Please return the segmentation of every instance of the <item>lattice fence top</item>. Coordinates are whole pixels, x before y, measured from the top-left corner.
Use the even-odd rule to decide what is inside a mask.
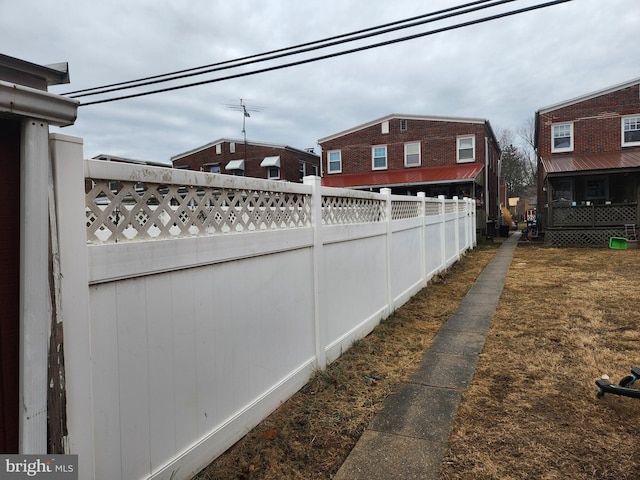
[[[422,201],[398,200],[393,200],[391,203],[391,219],[394,220],[413,218],[422,216],[423,206]]]
[[[92,243],[113,243],[127,241],[199,236],[269,230],[307,227],[311,225],[310,195],[293,192],[268,191],[257,188],[224,188],[200,185],[182,185],[121,180],[89,179],[93,187],[86,193],[86,222],[88,241]]]
[[[430,216],[440,215],[443,213],[444,209],[444,202],[438,202],[428,201],[426,202],[425,211],[425,215]]]
[[[372,198],[361,198],[353,196],[347,197],[322,195],[322,220],[324,225],[331,225],[381,222],[386,220],[385,209],[385,201]]]
[[[151,167],[93,160],[85,160],[87,190],[86,197],[86,225],[88,242],[97,244],[225,234],[311,227],[313,186],[287,183],[244,177],[236,177],[156,167]],[[418,198],[395,198],[371,192],[358,192],[322,187],[320,196],[322,225],[375,223],[387,221],[387,201],[391,202],[391,220],[406,219],[427,215],[437,215],[470,209],[466,201]]]

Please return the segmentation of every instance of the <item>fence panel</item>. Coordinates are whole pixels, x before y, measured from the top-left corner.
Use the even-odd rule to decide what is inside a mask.
[[[86,185],[66,184],[64,176],[57,177],[56,188],[69,192],[57,207],[65,223],[86,231],[87,238],[85,271],[77,271],[66,258],[60,262],[66,284],[85,286],[89,312],[82,318],[65,319],[71,327],[88,321],[90,328],[65,330],[70,339],[68,358],[82,358],[92,366],[83,376],[67,378],[68,396],[78,399],[85,388],[91,388],[90,415],[69,410],[71,450],[82,451],[81,478],[186,479],[224,451],[309,380],[313,370],[334,359],[421,288],[435,273],[450,266],[469,245],[469,232],[475,221],[465,202],[323,188],[318,177],[307,177],[304,185],[90,160],[84,162]],[[68,205],[85,196],[86,218],[65,217]],[[71,241],[65,235],[78,235],[72,229],[60,233],[60,242]]]

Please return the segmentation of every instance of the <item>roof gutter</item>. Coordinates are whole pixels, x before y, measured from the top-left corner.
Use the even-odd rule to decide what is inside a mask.
[[[77,109],[80,104],[79,101],[46,92],[41,90],[3,81],[0,80],[0,113],[5,113],[16,116],[34,118],[44,120],[55,126],[65,126],[72,125],[75,121],[77,117]]]

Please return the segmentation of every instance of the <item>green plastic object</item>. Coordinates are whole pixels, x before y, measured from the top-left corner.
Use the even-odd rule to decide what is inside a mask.
[[[609,248],[614,249],[627,249],[627,240],[626,238],[616,237],[610,237],[609,244]]]

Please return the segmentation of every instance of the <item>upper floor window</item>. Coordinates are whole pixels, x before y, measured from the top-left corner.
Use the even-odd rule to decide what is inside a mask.
[[[564,152],[573,151],[573,123],[565,123],[559,124],[552,125],[552,147],[551,151],[555,153],[558,152]]]
[[[406,132],[407,130],[407,120],[405,119],[401,119],[400,122],[400,131],[402,132]]]
[[[235,146],[236,148],[235,142],[230,142],[229,147],[229,152],[231,153],[235,153],[236,150]]]
[[[267,168],[267,178],[273,180],[280,179],[280,168],[276,166],[270,166],[268,167]]]
[[[341,154],[341,150],[337,150],[333,151],[328,151],[328,173],[341,173],[342,169]]]
[[[216,144],[215,147],[216,154],[218,154],[218,155],[222,153],[222,144]]]
[[[469,136],[462,136],[457,138],[457,162],[473,162],[475,159],[475,135]]]
[[[640,116],[622,117],[622,146],[636,146],[640,145]]]
[[[421,164],[420,151],[420,142],[413,142],[404,144],[404,163],[405,167],[409,167],[418,166]]]
[[[389,132],[389,121],[385,121],[381,123],[381,133],[384,134],[388,134]]]
[[[387,169],[387,148],[385,144],[381,146],[376,146],[372,147],[372,170]]]
[[[306,175],[306,164],[304,161],[300,160],[299,163],[299,179],[301,182]]]

